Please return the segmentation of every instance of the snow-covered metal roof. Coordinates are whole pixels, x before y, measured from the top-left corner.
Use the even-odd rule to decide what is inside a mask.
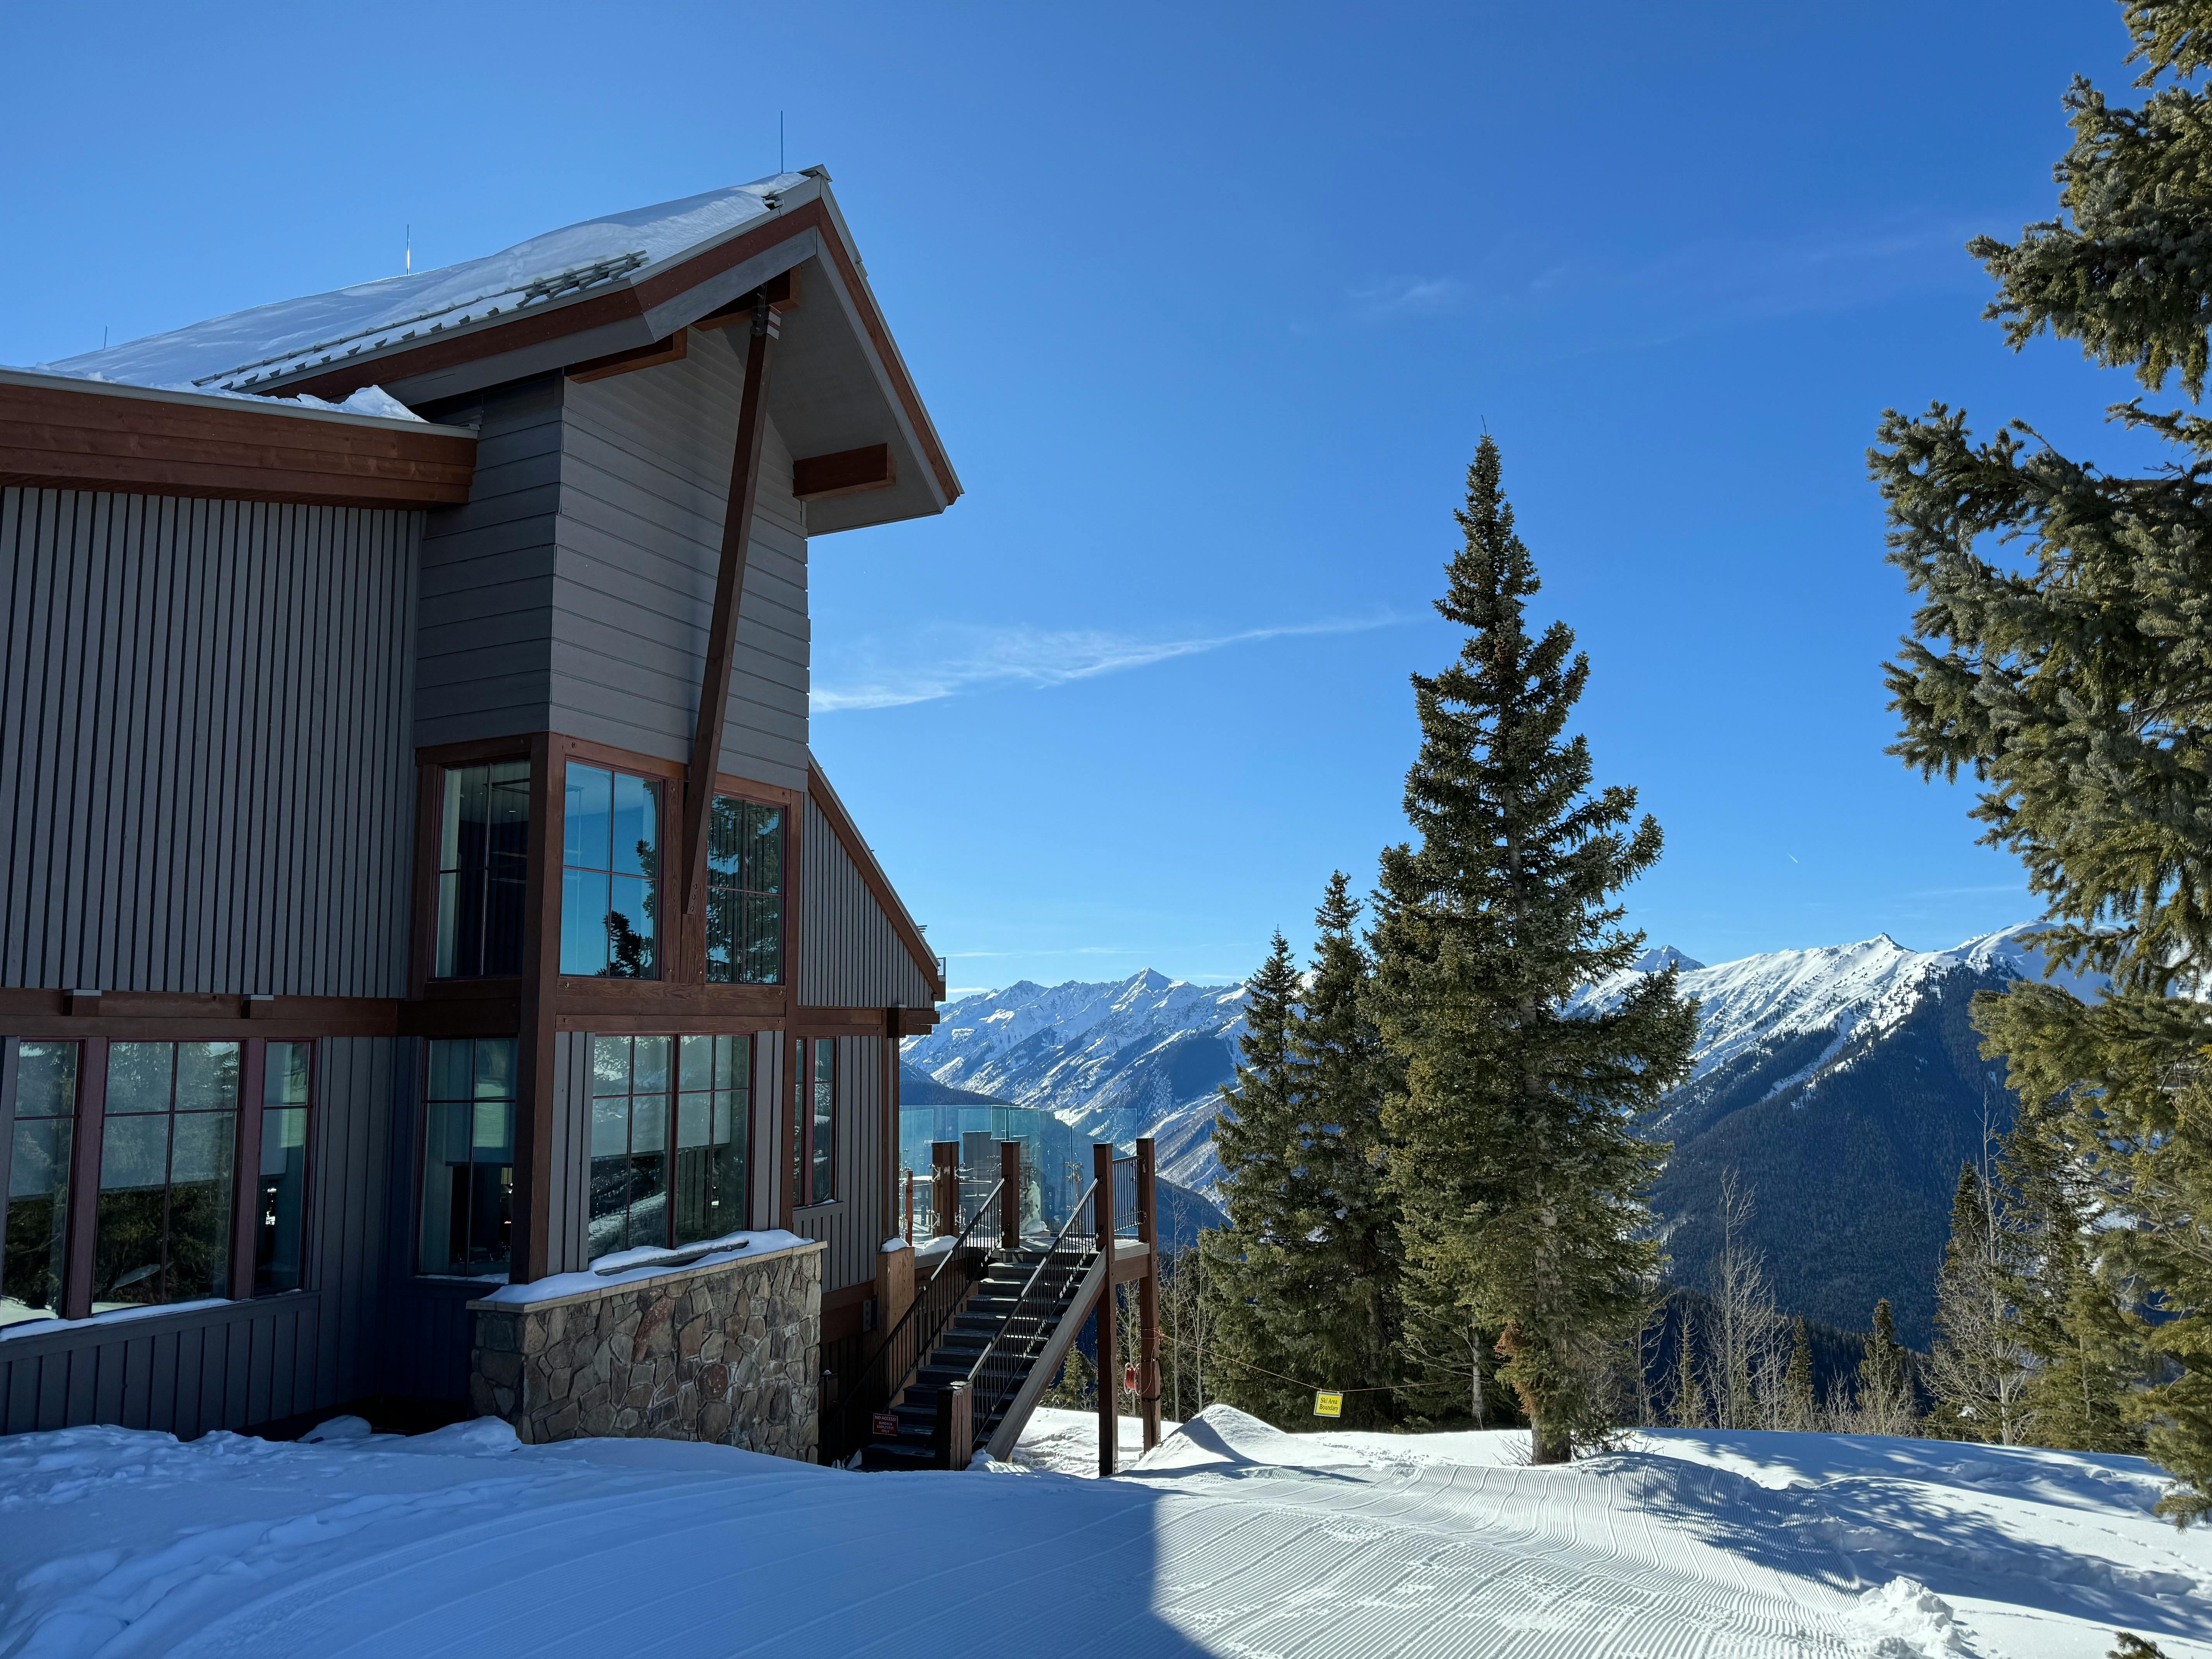
[[[251,393],[307,370],[376,349],[503,319],[648,276],[657,268],[729,236],[779,210],[787,195],[816,188],[818,173],[793,173],[579,222],[526,240],[494,254],[412,275],[383,278],[320,294],[264,305],[37,367],[42,372],[179,391]]]

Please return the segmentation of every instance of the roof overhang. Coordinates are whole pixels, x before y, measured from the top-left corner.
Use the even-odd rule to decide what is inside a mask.
[[[264,403],[257,399],[175,392],[0,368],[0,485],[354,507],[425,507],[466,503],[475,465],[477,435],[472,430],[415,421]]]
[[[340,400],[364,386],[379,386],[413,407],[447,403],[489,387],[653,346],[787,273],[795,273],[799,302],[781,312],[781,331],[769,415],[794,456],[801,459],[886,446],[892,483],[809,502],[808,529],[813,534],[941,513],[963,491],[872,292],[843,220],[823,180],[815,178],[778,198],[773,211],[717,239],[556,301],[352,355],[257,381],[256,392]]]

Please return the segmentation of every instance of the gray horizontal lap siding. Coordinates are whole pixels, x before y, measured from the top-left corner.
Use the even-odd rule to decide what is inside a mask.
[[[238,1429],[325,1408],[374,1392],[380,1266],[384,1255],[381,1186],[398,1076],[393,1039],[325,1039],[317,1046],[307,1290],[210,1308],[21,1328],[0,1344],[0,1435],[97,1423],[165,1431],[187,1438],[216,1428]]]
[[[805,1007],[933,1007],[933,986],[902,940],[818,805],[808,799],[801,863],[803,894],[798,985],[799,1003]]]
[[[393,996],[403,989],[413,777],[409,738],[415,566],[422,517],[411,511],[258,504],[9,488],[0,490],[0,986],[194,993]]]
[[[479,405],[453,416],[480,422],[477,459],[468,506],[431,512],[423,532],[415,741],[425,746],[549,729],[550,637],[561,465],[562,381],[555,375],[495,390]]]
[[[684,361],[565,387],[558,573],[552,622],[551,691],[554,730],[678,761],[688,756],[719,562],[743,372],[733,331],[695,335]],[[809,681],[804,512],[790,495],[791,457],[771,426],[764,439],[759,503],[748,556],[722,769],[735,775],[792,788],[805,787]]]

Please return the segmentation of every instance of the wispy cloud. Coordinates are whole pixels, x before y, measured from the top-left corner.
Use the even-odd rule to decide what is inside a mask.
[[[1383,616],[1241,630],[1234,633],[1155,639],[1089,629],[1060,630],[1020,626],[995,629],[940,626],[903,638],[888,650],[878,641],[862,641],[828,670],[811,694],[811,710],[817,714],[908,705],[999,685],[1053,686],[1244,644],[1280,638],[1361,632],[1388,625],[1394,618]]]
[[[1353,290],[1350,295],[1363,319],[1372,323],[1403,318],[1445,314],[1458,309],[1467,294],[1466,285],[1456,277],[1448,276],[1395,278],[1368,289]]]

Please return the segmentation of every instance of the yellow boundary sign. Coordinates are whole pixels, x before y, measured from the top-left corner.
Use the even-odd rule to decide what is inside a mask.
[[[1316,1417],[1337,1419],[1341,1417],[1343,1396],[1340,1392],[1316,1391],[1314,1413]]]

